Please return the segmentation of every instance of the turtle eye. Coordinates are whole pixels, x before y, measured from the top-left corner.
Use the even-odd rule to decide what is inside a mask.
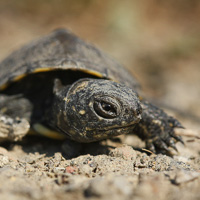
[[[100,101],[95,101],[94,104],[94,109],[96,113],[100,116],[104,118],[110,119],[115,118],[118,114],[116,105],[112,104],[114,103],[108,102],[102,100]]]

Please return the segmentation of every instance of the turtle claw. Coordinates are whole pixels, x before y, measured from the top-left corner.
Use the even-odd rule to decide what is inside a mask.
[[[166,142],[168,146],[175,150],[177,152],[178,152],[178,148],[177,150],[176,145],[173,137],[172,139],[171,136]]]
[[[154,143],[156,146],[158,148],[167,152],[169,151],[169,149],[166,143],[159,138],[157,139],[156,140]]]
[[[177,142],[181,142],[184,146],[185,144],[183,140],[182,137],[174,134],[174,136],[173,136]]]
[[[156,150],[154,145],[153,144],[151,140],[147,140],[146,143],[146,148],[150,150],[151,152],[156,153]]]
[[[178,151],[175,145],[175,143],[171,142],[170,144],[167,142],[163,141],[159,138],[154,138],[154,140],[148,140],[146,141],[146,145],[147,149],[148,149],[154,153],[160,153],[171,154],[171,149],[172,147],[176,152]],[[171,141],[173,141],[172,139]],[[169,148],[170,146],[171,148]]]
[[[172,131],[171,134],[161,133],[160,137],[158,137],[154,143],[154,144],[156,147],[156,149],[158,149],[166,153],[167,153],[171,154],[172,150],[172,149],[176,151],[177,153],[178,151],[178,150],[176,146],[176,142],[181,142],[183,145],[184,143],[181,137],[182,136],[178,136],[174,134],[174,129],[170,130]],[[163,135],[167,136],[167,138],[162,138]]]
[[[178,151],[178,150],[174,142],[172,143],[170,143],[169,147],[173,148],[177,153]]]
[[[172,150],[172,149],[176,151],[177,153],[178,151],[178,150],[175,143],[177,142],[172,138],[168,138],[168,140],[162,140],[161,138],[157,137],[152,140],[147,140],[146,142],[146,146],[148,149],[154,153],[163,153],[165,154],[172,155],[174,154]]]

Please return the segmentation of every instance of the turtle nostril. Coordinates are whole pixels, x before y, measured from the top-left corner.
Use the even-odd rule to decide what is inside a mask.
[[[142,111],[139,107],[137,110],[136,108],[136,114],[139,115],[143,112]]]
[[[126,113],[130,112],[129,111],[126,107],[125,112]]]
[[[140,104],[137,104],[137,108],[135,110],[136,115],[140,115],[142,112],[142,108]]]

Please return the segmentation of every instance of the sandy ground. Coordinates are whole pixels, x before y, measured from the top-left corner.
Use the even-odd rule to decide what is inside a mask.
[[[169,113],[176,116],[185,127],[194,130],[198,137],[183,136],[185,145],[177,144],[178,152],[175,156],[157,155],[151,154],[141,149],[145,148],[144,143],[135,136],[131,135],[123,136],[110,140],[85,145],[69,142],[54,141],[46,138],[29,136],[24,138],[21,142],[13,143],[2,143],[0,149],[0,200],[10,200],[75,199],[129,199],[168,200],[172,199],[191,200],[200,199],[200,141],[199,137],[200,133],[200,78],[200,64],[199,16],[200,4],[194,0],[176,1],[172,0],[159,2],[155,0],[127,1],[96,1],[78,1],[83,3],[78,5],[69,1],[51,1],[51,3],[45,1],[3,0],[0,3],[0,58],[2,59],[15,49],[30,40],[45,34],[56,28],[61,27],[69,28],[75,32],[83,38],[95,43],[126,65],[130,70],[134,72],[142,84],[145,93],[151,100],[165,109]]]
[[[200,199],[200,193],[199,187],[200,183],[200,160],[199,156],[200,148],[200,140],[193,138],[184,137],[185,145],[177,144],[179,153],[172,158],[165,155],[160,155],[149,154],[141,149],[145,146],[139,139],[131,135],[118,137],[114,140],[103,141],[99,143],[87,144],[83,145],[67,142],[57,142],[45,138],[37,137],[27,137],[20,143],[4,144],[0,149],[0,175],[1,179],[0,188],[0,199],[5,200],[31,199],[35,200],[46,199],[145,199],[153,200],[157,199],[161,200],[174,199]]]

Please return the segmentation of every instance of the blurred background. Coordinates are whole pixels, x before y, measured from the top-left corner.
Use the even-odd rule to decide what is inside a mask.
[[[93,43],[114,57],[133,72],[141,83],[148,97],[172,111],[176,110],[176,113],[187,126],[192,128],[197,127],[199,130],[200,104],[200,4],[200,0],[139,0],[141,1],[131,0],[61,0],[0,0],[0,59],[2,59],[14,50],[33,39],[46,34],[57,28],[63,27],[71,30],[81,37]]]

